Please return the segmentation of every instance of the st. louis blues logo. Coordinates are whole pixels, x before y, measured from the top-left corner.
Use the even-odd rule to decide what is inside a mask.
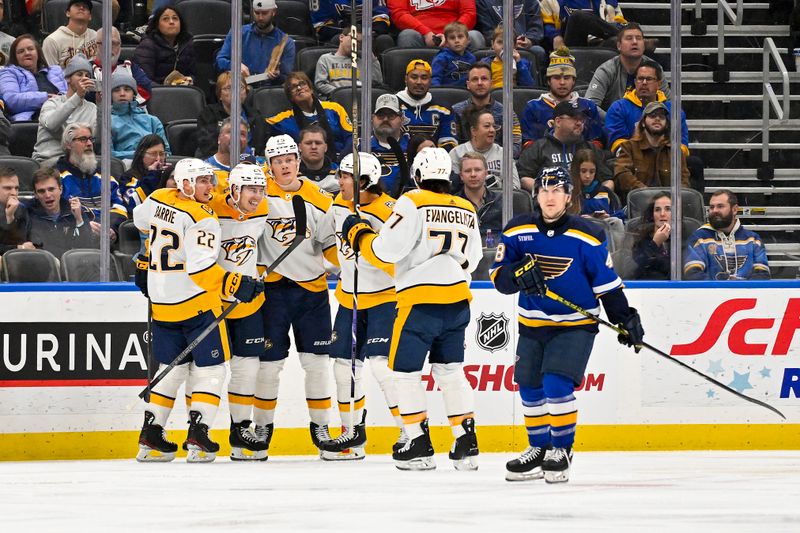
[[[289,246],[294,239],[296,228],[296,222],[295,218],[280,218],[278,219],[269,219],[267,222],[272,229],[272,238],[284,246]],[[306,234],[306,238],[310,237],[310,232],[307,228]]]
[[[221,247],[225,253],[225,260],[232,262],[239,266],[243,265],[255,254],[256,243],[253,237],[246,235],[247,236],[236,237],[222,242]]]
[[[477,320],[477,326],[476,341],[479,347],[491,352],[500,350],[506,346],[510,339],[508,328],[509,319],[502,313],[498,315],[494,313],[488,314],[482,313]]]

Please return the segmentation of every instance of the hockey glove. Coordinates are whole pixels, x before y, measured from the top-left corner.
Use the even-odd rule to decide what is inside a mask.
[[[135,262],[136,269],[135,271],[134,280],[135,284],[146,298],[149,298],[148,287],[148,276],[149,258],[145,256],[138,256]]]
[[[511,265],[514,283],[519,290],[530,296],[536,296],[545,297],[547,292],[544,276],[535,260],[530,254],[526,254],[525,258]]]
[[[370,233],[374,233],[374,231],[369,223],[357,215],[351,214],[344,220],[342,228],[342,237],[351,248],[356,248],[362,236]]]
[[[639,353],[643,346],[643,339],[644,333],[640,317],[637,310],[631,307],[630,309],[630,313],[626,319],[618,325],[627,331],[627,335],[622,334],[618,335],[618,342],[624,345],[634,347],[635,352]]]
[[[223,280],[223,294],[227,296],[232,296],[238,300],[246,303],[251,301],[257,297],[260,293],[264,291],[264,284],[260,279],[235,273],[225,273]]]

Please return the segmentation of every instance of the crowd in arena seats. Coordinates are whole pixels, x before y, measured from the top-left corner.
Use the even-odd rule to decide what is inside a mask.
[[[0,207],[0,242],[6,247],[44,246],[58,256],[63,250],[48,244],[56,231],[70,236],[60,246],[94,247],[99,243],[100,176],[95,152],[109,148],[119,169],[112,180],[112,240],[117,238],[120,224],[149,193],[168,184],[175,159],[192,155],[209,161],[223,178],[235,163],[230,160],[232,97],[231,67],[241,69],[241,156],[263,165],[263,148],[270,135],[289,134],[299,143],[302,174],[332,194],[338,190],[337,162],[352,149],[350,42],[350,0],[247,0],[241,36],[242,63],[232,66],[230,20],[220,20],[213,35],[193,33],[187,13],[215,0],[150,0],[148,13],[135,13],[131,2],[113,2],[115,26],[112,32],[112,147],[98,147],[98,80],[102,79],[98,2],[69,0],[64,13],[52,13],[47,0],[40,0],[6,15],[0,34],[0,104],[0,185]],[[630,277],[668,279],[670,230],[664,224],[672,202],[669,196],[654,197],[645,211],[632,218],[626,209],[628,195],[639,189],[668,187],[670,180],[670,93],[660,65],[645,55],[656,45],[635,22],[627,21],[615,0],[606,0],[602,13],[593,1],[514,0],[513,48],[514,92],[512,124],[503,124],[502,88],[502,0],[444,0],[438,3],[391,0],[373,3],[371,64],[373,96],[371,151],[382,162],[384,189],[394,197],[416,186],[408,171],[419,148],[435,145],[449,150],[453,161],[452,191],[475,204],[483,234],[501,232],[502,184],[506,181],[527,200],[515,204],[515,214],[537,208],[530,200],[534,179],[542,168],[555,165],[570,170],[575,188],[572,211],[604,225],[611,237],[625,243]],[[682,111],[682,183],[702,191],[702,161],[689,153],[685,117]],[[514,166],[507,174],[502,173],[503,126],[512,128]],[[34,159],[33,170],[24,172],[1,159],[11,151],[12,156]],[[611,59],[589,64],[590,47],[617,51]],[[577,80],[582,67],[594,73],[588,87]],[[22,133],[29,123],[39,127],[33,141]],[[750,271],[763,276],[764,270],[754,265]],[[43,26],[44,19],[63,22]]]

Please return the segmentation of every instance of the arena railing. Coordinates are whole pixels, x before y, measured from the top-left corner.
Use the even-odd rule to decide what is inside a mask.
[[[772,38],[768,37],[764,39],[763,52],[763,63],[762,72],[763,76],[762,105],[762,165],[758,172],[759,179],[770,180],[774,177],[774,168],[769,161],[770,117],[770,109],[774,111],[778,120],[789,119],[791,92],[788,70]],[[779,99],[770,81],[771,69],[770,57],[773,59],[782,79],[782,93]]]

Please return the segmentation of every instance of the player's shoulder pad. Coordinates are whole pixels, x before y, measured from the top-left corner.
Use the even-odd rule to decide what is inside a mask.
[[[509,220],[505,227],[503,229],[504,234],[510,231],[527,226],[531,226],[531,229],[536,228],[536,221],[534,215],[531,213],[527,213],[518,215]]]
[[[580,216],[570,215],[566,223],[568,228],[564,231],[564,235],[581,240],[592,246],[598,246],[607,240],[604,227],[598,224],[589,221]]]
[[[404,195],[414,203],[417,208],[428,206],[449,207],[456,207],[470,211],[475,212],[474,206],[466,199],[456,196],[448,194],[443,195],[430,191],[422,189],[416,189],[408,192]]]
[[[311,204],[325,213],[329,209],[333,202],[333,196],[328,192],[323,190],[317,184],[307,180],[301,180],[301,188],[295,193],[302,197],[306,202]]]
[[[391,214],[395,204],[394,199],[384,193],[383,194],[370,203],[362,208],[363,212],[370,214],[385,222]]]
[[[178,193],[177,189],[171,188],[161,188],[163,189],[158,189],[152,192],[149,197],[150,198],[155,201],[170,204],[174,203],[178,198]]]

